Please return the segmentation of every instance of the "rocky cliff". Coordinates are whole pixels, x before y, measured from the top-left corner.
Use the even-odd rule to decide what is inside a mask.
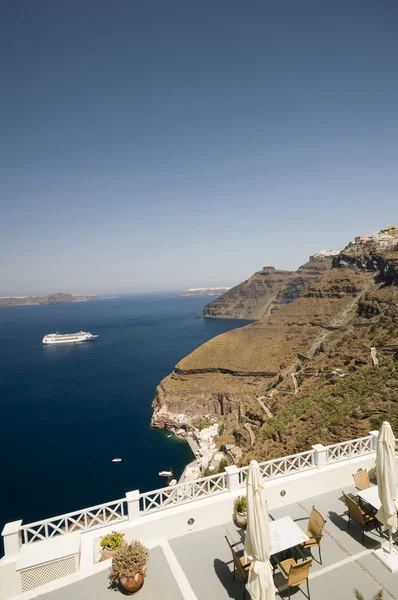
[[[296,271],[288,271],[278,270],[271,266],[264,267],[261,271],[257,272],[247,280],[235,287],[204,307],[204,317],[259,320],[293,300],[315,279],[325,270],[330,269],[332,265],[332,259],[328,256],[312,259]]]
[[[60,292],[44,296],[30,296],[4,297],[0,298],[0,306],[36,305],[41,304],[56,304],[63,303],[82,302],[100,300],[101,298],[95,295],[83,295],[64,293]]]
[[[269,278],[273,296],[268,303],[278,307],[277,299],[279,294],[279,311],[268,307],[266,316],[254,323],[218,336],[197,349],[178,363],[174,371],[159,384],[154,402],[154,422],[181,413],[186,421],[212,414],[224,425],[219,444],[235,443],[241,448],[244,464],[253,457],[260,460],[307,449],[314,443],[329,443],[364,435],[386,417],[398,426],[398,286],[397,269],[398,247],[391,245],[387,248],[373,243],[351,244],[333,259],[333,268],[326,265],[314,271],[310,262],[300,268],[305,283],[297,282],[298,274],[281,275],[271,270],[260,276],[265,280]],[[278,277],[285,278],[284,285],[276,292]],[[255,434],[254,444],[247,430],[248,423]],[[247,286],[251,291],[253,283],[248,279]]]

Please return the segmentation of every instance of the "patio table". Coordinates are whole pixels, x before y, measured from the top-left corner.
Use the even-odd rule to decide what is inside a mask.
[[[271,555],[282,552],[309,540],[308,536],[304,533],[291,517],[286,516],[269,523],[271,536]]]
[[[379,498],[378,491],[378,486],[376,485],[361,491],[356,492],[357,496],[358,496],[367,503],[377,510],[379,510],[381,506],[381,502]],[[397,492],[398,494],[398,489]]]

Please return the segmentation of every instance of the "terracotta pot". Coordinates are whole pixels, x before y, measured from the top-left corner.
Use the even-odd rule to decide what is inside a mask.
[[[126,591],[130,593],[134,593],[138,591],[143,585],[146,572],[146,567],[143,567],[140,571],[133,576],[120,578],[120,584]]]
[[[236,521],[238,525],[242,528],[246,528],[247,524],[247,513],[240,513],[236,511],[235,514]]]
[[[117,549],[111,549],[110,547],[106,546],[102,548],[101,560],[103,561],[114,557]]]

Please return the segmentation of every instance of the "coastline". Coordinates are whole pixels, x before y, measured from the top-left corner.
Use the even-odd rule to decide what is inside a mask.
[[[167,431],[175,437],[186,442],[189,446],[195,459],[186,465],[177,483],[184,483],[201,478],[207,470],[216,470],[222,460],[225,459],[224,453],[219,450],[215,441],[218,436],[219,426],[215,416],[208,415],[203,419],[209,421],[209,426],[200,429],[194,425],[198,418],[187,417],[185,414],[175,415],[162,410],[158,411],[154,410],[151,420],[151,428]]]

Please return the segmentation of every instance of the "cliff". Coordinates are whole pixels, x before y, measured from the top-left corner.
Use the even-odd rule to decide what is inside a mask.
[[[333,266],[325,264],[319,270],[311,261],[292,274],[266,269],[244,283],[250,292],[264,280],[270,282],[267,315],[254,323],[218,336],[197,349],[178,363],[174,371],[159,384],[154,402],[154,424],[164,423],[174,415],[183,415],[186,422],[207,415],[214,415],[223,425],[219,444],[235,443],[242,451],[242,462],[246,463],[253,458],[260,460],[303,450],[318,442],[326,443],[363,436],[386,417],[398,426],[398,283],[397,270],[398,246],[365,242],[348,245],[333,261]],[[255,435],[254,445],[245,427],[251,425]],[[277,292],[279,277],[286,280]],[[238,291],[244,303],[243,283]]]
[[[324,256],[314,255],[314,259],[303,265],[296,271],[290,271],[278,270],[271,266],[264,267],[261,271],[257,272],[247,280],[235,287],[204,307],[204,317],[259,320],[292,301],[315,279],[320,276],[323,271],[331,268],[332,260],[330,256]]]
[[[45,296],[29,296],[7,297],[0,297],[0,306],[36,305],[41,304],[56,304],[61,303],[82,302],[102,299],[98,296],[94,295],[82,295],[63,293],[55,293]]]

